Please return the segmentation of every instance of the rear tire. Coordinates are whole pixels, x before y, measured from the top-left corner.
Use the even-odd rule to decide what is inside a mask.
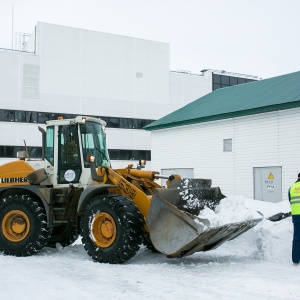
[[[0,224],[1,228],[0,235],[0,251],[3,251],[6,255],[21,256],[29,256],[37,252],[44,247],[51,235],[51,230],[47,226],[47,219],[44,208],[36,201],[28,195],[11,195],[6,198],[0,199]]]
[[[113,264],[122,263],[132,258],[138,251],[143,240],[143,229],[144,223],[142,215],[132,201],[121,195],[109,194],[95,197],[85,208],[81,219],[81,228],[82,242],[88,254],[96,261],[102,263],[108,263]]]

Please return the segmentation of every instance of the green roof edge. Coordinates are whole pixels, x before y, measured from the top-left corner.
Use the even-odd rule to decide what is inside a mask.
[[[177,127],[187,125],[201,123],[226,119],[245,116],[270,112],[300,107],[300,101],[293,101],[295,102],[290,102],[279,104],[269,106],[265,106],[257,108],[239,111],[222,114],[205,117],[175,122],[170,123],[151,126],[151,123],[142,128],[149,131],[162,129],[167,128]]]

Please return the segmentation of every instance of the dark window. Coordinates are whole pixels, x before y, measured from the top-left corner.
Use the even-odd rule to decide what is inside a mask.
[[[133,128],[133,124],[132,119],[128,118],[121,118],[120,121],[120,128],[127,128],[131,129]]]
[[[13,110],[2,110],[1,115],[1,120],[7,122],[14,122],[15,120],[15,111]]]
[[[213,84],[216,83],[216,84],[220,84],[221,82],[221,75],[215,74],[213,74]]]
[[[147,150],[142,150],[140,151],[139,152],[139,159],[146,159],[148,161],[152,160],[151,159],[151,151]]]
[[[81,168],[81,163],[79,145],[78,133],[78,129],[77,125],[63,125],[59,127],[58,144],[58,150],[59,154],[58,161],[58,183],[78,182],[82,171]]]
[[[132,121],[133,127],[131,128],[136,129],[141,129],[141,127],[142,129],[141,124],[139,119],[132,119]]]
[[[131,159],[134,160],[139,160],[140,159],[139,156],[139,151],[137,150],[132,150],[131,153]]]
[[[60,143],[60,163],[80,163],[80,155],[78,141],[78,135],[77,126],[73,125],[63,125],[65,126],[60,126],[59,132],[60,136],[59,135]],[[52,138],[53,136],[53,130],[52,132]],[[47,133],[48,135],[48,131],[47,129]]]
[[[15,122],[25,122],[26,120],[26,112],[22,111],[15,111]]]
[[[14,157],[13,155],[14,151],[13,148],[15,147],[11,146],[0,146],[1,151],[0,149],[1,158],[2,157],[9,157],[13,158]]]
[[[107,123],[108,123],[108,117],[101,117],[101,119]]]
[[[123,160],[130,160],[130,150],[121,150],[120,153],[120,159]]]
[[[142,128],[153,122],[154,120],[153,121],[151,120],[140,119],[139,122],[140,120],[140,128]]]
[[[230,77],[230,85],[237,85],[238,83],[238,79],[235,77]]]
[[[77,117],[77,115],[71,114],[62,114],[58,115],[61,116],[65,119],[72,119],[76,117]]]
[[[25,114],[25,122],[28,123],[36,123],[37,121],[37,112],[32,112],[26,111]]]
[[[213,90],[215,90],[221,88],[221,85],[219,84],[213,84]]]
[[[41,158],[42,156],[42,148],[40,147],[29,147],[27,148],[28,152],[30,158]]]
[[[57,120],[60,115],[64,119],[72,119],[78,116],[74,114],[55,113],[47,112],[21,111],[22,110],[10,110],[0,109],[0,121],[9,122],[37,123],[44,124],[49,120]],[[151,123],[156,120],[129,118],[101,117],[102,120],[106,122],[108,127],[115,128],[140,129]],[[96,115],[92,117],[98,118]]]
[[[109,117],[108,119],[107,126],[113,128],[120,128],[120,119],[118,118]]]
[[[120,158],[120,150],[109,150],[109,156],[111,160],[119,160]]]
[[[39,112],[38,115],[38,123],[40,123],[45,124],[47,120],[48,121],[50,119],[49,116],[49,114],[47,113]]]
[[[238,84],[242,84],[246,82],[246,79],[244,78],[238,78]]]
[[[24,151],[25,150],[23,146],[13,146],[13,157],[16,158],[17,156],[17,152],[20,151]]]
[[[57,120],[59,116],[59,114],[53,113],[49,113],[49,120]]]
[[[221,84],[223,85],[227,85],[228,87],[229,83],[229,76],[222,75],[221,78]]]

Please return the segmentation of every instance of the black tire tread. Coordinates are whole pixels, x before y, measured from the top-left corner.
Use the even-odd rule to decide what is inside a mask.
[[[107,194],[109,195],[98,196],[92,199],[85,209],[81,221],[81,233],[83,245],[89,256],[91,256],[93,260],[102,263],[107,263],[114,264],[126,262],[134,256],[138,251],[143,240],[143,232],[144,220],[141,214],[133,202],[121,195],[113,194]],[[87,214],[92,214],[100,211],[96,208],[103,204],[111,208],[112,211],[115,212],[119,220],[119,230],[123,231],[120,241],[116,242],[107,249],[103,249],[97,246],[89,237],[89,232],[86,232],[86,222]]]
[[[32,215],[32,222],[29,235],[22,241],[18,243],[13,243],[6,240],[0,231],[0,251],[7,255],[18,256],[29,256],[37,252],[45,246],[51,235],[51,230],[47,226],[47,217],[44,209],[40,203],[28,195],[11,195],[7,197],[0,199],[0,214],[5,209],[11,208],[14,209],[27,209]],[[0,225],[2,218],[4,216],[1,216]]]

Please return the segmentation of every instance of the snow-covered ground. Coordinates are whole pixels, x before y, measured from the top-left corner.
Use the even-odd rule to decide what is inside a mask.
[[[113,265],[94,263],[86,253],[79,239],[70,247],[45,248],[35,255],[30,257],[13,257],[0,254],[0,299],[18,300],[37,299],[140,299],[241,299],[245,300],[250,299],[299,299],[299,288],[300,266],[295,267],[291,261],[291,248],[293,228],[291,218],[287,218],[278,222],[272,222],[264,219],[255,227],[244,234],[214,250],[206,252],[199,252],[191,256],[179,259],[170,259],[161,254],[153,253],[143,247],[134,258],[122,265]],[[279,212],[289,212],[289,202],[282,202],[275,204],[258,201],[237,196],[233,196],[222,200],[218,214],[208,210],[202,211],[201,216],[209,217],[213,224],[239,221],[242,217],[246,219],[255,215],[257,209],[267,217]]]

